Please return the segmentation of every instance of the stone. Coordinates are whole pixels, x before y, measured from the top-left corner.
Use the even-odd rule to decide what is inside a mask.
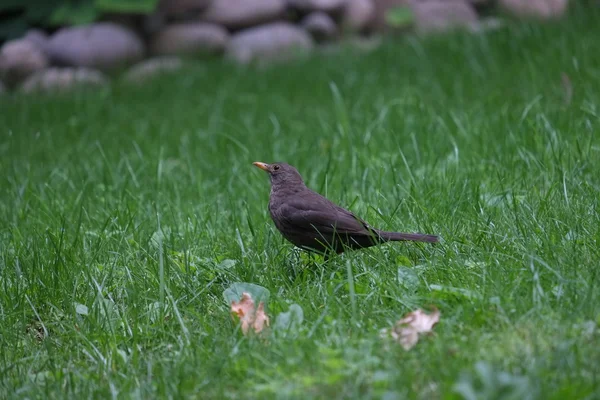
[[[339,34],[337,26],[331,17],[327,14],[323,12],[314,12],[307,15],[301,22],[301,26],[308,32],[309,32],[315,41],[320,42],[330,40]]]
[[[226,56],[231,59],[244,64],[255,61],[262,63],[273,61],[286,60],[298,53],[306,52],[312,49],[314,45],[310,36],[302,29],[292,24],[283,22],[277,22],[243,30],[232,36],[226,48]]]
[[[546,19],[554,19],[562,17],[566,12],[568,5],[568,0],[499,0],[499,3],[502,8],[508,12],[518,17]]]
[[[32,74],[47,67],[49,62],[43,51],[38,48],[32,41],[21,38],[9,41],[4,44],[0,50],[0,74],[6,81],[8,85],[12,86],[17,84]]]
[[[320,11],[328,13],[334,13],[341,10],[345,7],[347,0],[287,0],[287,4],[289,8],[297,9],[304,12],[309,12]]]
[[[47,48],[48,54],[52,62],[59,65],[94,68],[106,71],[137,62],[143,58],[145,51],[143,42],[133,31],[117,24],[109,22],[101,22],[88,25],[63,28],[50,37]]]
[[[24,39],[29,41],[36,45],[39,49],[46,53],[46,50],[48,43],[49,36],[43,31],[39,29],[31,29],[26,32],[23,38]]]
[[[467,1],[461,0],[428,0],[413,3],[413,10],[415,17],[417,31],[421,33],[441,32],[461,27],[468,27],[477,23],[478,17],[474,9]]]
[[[131,67],[124,76],[125,81],[133,83],[140,83],[156,76],[173,72],[180,69],[183,65],[183,63],[181,59],[177,57],[158,57],[156,58],[152,58],[141,62]]]
[[[284,15],[286,8],[285,0],[213,0],[208,8],[201,14],[200,19],[204,21],[222,25],[228,28],[233,29],[244,28],[279,19]]]
[[[102,73],[96,70],[85,68],[73,68],[69,67],[63,68],[58,68],[54,67],[40,71],[30,76],[21,86],[21,91],[28,93],[39,91],[49,92],[50,91],[64,91],[81,86],[99,86],[107,83],[108,81]]]
[[[375,7],[372,0],[348,0],[344,8],[342,16],[342,24],[345,30],[353,32],[361,32],[367,28],[371,23],[375,14]]]
[[[222,27],[215,24],[200,22],[182,22],[168,25],[151,38],[149,47],[152,55],[203,55],[219,53],[223,51],[229,39],[229,33]]]

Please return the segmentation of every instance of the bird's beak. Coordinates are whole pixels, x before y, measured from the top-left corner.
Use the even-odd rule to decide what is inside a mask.
[[[270,169],[270,165],[265,163],[259,162],[255,162],[252,164],[259,168],[265,171],[269,172]]]

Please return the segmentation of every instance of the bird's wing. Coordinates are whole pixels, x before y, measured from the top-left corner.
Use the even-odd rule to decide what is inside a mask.
[[[286,224],[293,226],[297,229],[301,229],[310,231],[315,230],[322,233],[353,234],[361,234],[368,235],[372,234],[367,224],[351,212],[340,207],[321,196],[310,196],[310,201],[306,201],[300,196],[287,202],[284,207],[287,208],[281,213]]]

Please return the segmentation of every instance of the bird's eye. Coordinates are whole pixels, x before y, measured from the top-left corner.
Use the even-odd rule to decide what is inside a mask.
[[[280,168],[280,166],[278,165],[274,165],[273,168],[275,170],[279,170]]]

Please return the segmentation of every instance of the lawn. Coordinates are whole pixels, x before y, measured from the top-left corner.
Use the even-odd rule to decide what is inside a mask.
[[[576,10],[566,20],[552,24],[518,24],[483,35],[457,33],[429,39],[405,38],[386,42],[372,54],[345,50],[271,68],[247,69],[216,61],[137,87],[122,85],[64,95],[0,97],[0,317],[0,398],[155,398],[600,399],[600,41],[599,10]],[[384,230],[431,232],[444,237],[439,246],[396,242],[330,259],[300,253],[280,237],[268,215],[268,175],[251,165],[253,161],[285,161],[299,168],[308,185]],[[258,284],[269,291],[270,330],[260,337],[243,335],[222,294],[235,282]],[[378,334],[412,310],[435,306],[441,311],[441,321],[409,351]],[[285,329],[280,325],[290,309],[301,309],[304,317]]]

